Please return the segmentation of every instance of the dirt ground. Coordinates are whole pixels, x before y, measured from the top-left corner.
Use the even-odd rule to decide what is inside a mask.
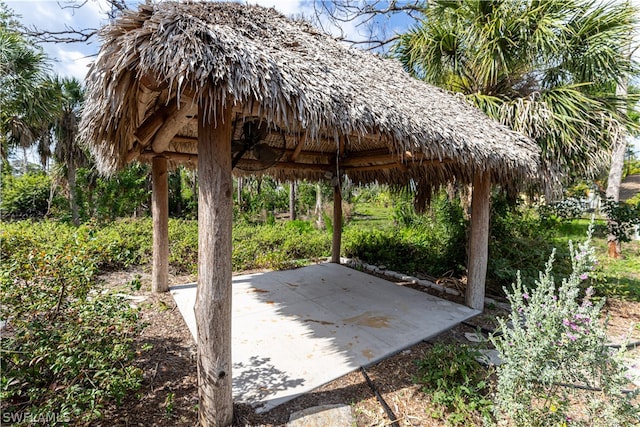
[[[119,407],[108,408],[103,419],[94,426],[193,426],[197,424],[197,403],[196,346],[182,317],[170,294],[150,294],[150,274],[140,269],[106,274],[103,278],[108,286],[130,294],[147,298],[136,303],[139,307],[142,320],[148,325],[137,340],[137,346],[141,349],[136,364],[145,372],[142,387]],[[430,406],[429,396],[421,391],[412,381],[417,372],[415,361],[425,355],[436,341],[469,343],[464,336],[464,332],[475,332],[473,327],[461,324],[428,342],[423,342],[365,369],[375,387],[397,418],[399,426],[440,426],[443,422],[429,417],[427,410]],[[391,425],[390,419],[360,371],[355,371],[259,416],[251,408],[244,405],[234,405],[234,426],[281,426],[287,423],[291,413],[306,408],[323,404],[346,404],[351,406],[358,427]],[[613,342],[629,332],[629,325],[640,322],[640,303],[614,300],[610,300],[606,308],[610,317],[609,329]],[[475,325],[493,327],[495,315],[505,314],[498,308],[485,310],[483,314],[469,321]],[[194,281],[192,276],[171,276],[171,284],[182,284]],[[137,277],[141,281],[141,289],[136,291],[128,284]],[[635,327],[633,341],[640,340],[640,331]],[[640,348],[633,353],[640,360]],[[143,351],[143,346],[152,348]]]

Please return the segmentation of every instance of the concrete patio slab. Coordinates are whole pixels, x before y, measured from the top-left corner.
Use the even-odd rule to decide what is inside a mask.
[[[237,276],[233,278],[232,330],[233,394],[236,401],[251,404],[259,412],[264,412],[297,396],[361,367],[374,363],[422,340],[430,338],[479,313],[479,311],[342,266],[326,263],[297,269]],[[171,286],[171,292],[194,338],[196,334],[195,316],[193,311],[196,293],[196,284]]]

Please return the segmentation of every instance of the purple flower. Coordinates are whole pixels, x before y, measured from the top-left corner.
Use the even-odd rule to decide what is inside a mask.
[[[526,300],[528,300],[530,298],[529,294],[525,292],[526,293],[523,293],[522,297]]]
[[[592,320],[589,317],[583,314],[579,313],[578,313],[574,315],[574,318],[583,322],[584,323],[588,323]]]
[[[590,297],[594,295],[594,291],[593,287],[589,286],[585,291],[585,294]]]
[[[562,322],[564,326],[568,326],[572,324],[571,323],[567,318],[564,318]]]
[[[567,337],[572,341],[576,341],[577,337],[574,335],[570,333],[567,333]]]
[[[587,273],[583,273],[578,277],[582,280],[586,280],[589,277]]]

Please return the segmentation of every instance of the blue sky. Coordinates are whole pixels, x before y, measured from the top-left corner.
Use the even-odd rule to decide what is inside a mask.
[[[104,0],[88,0],[81,8],[72,8],[71,5],[83,4],[82,0],[5,0],[6,4],[17,14],[21,16],[20,21],[28,27],[36,27],[41,30],[60,31],[68,27],[76,29],[98,28],[108,22],[107,15],[109,11],[109,4]],[[44,43],[43,47],[48,55],[52,60],[52,68],[58,74],[65,76],[71,76],[83,79],[87,71],[87,67],[99,49],[99,40],[95,39],[90,44],[82,43]],[[313,0],[250,0],[246,3],[274,7],[286,16],[312,16],[314,12]],[[326,28],[333,34],[338,36],[342,30],[349,39],[364,40],[364,30],[352,22],[342,24],[340,29],[336,28]],[[388,26],[388,32],[405,30],[409,24],[409,19],[395,18]],[[144,1],[133,0],[126,1],[132,9]]]

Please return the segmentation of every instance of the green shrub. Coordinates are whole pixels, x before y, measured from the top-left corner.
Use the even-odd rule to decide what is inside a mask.
[[[233,243],[232,262],[234,271],[238,271],[261,268],[272,268],[276,269],[289,268],[298,264],[298,260],[329,256],[331,239],[329,234],[321,231],[315,230],[310,223],[302,221],[294,221],[282,223],[256,225],[240,224],[233,228]]]
[[[344,253],[347,257],[355,257],[372,264],[383,264],[389,268],[404,272],[423,272],[433,275],[440,275],[449,272],[460,272],[464,270],[466,241],[465,234],[466,223],[459,205],[451,202],[443,195],[432,202],[431,210],[426,215],[417,215],[413,213],[398,224],[385,228],[360,227],[346,228],[343,239]],[[410,225],[404,226],[407,221]]]
[[[51,187],[51,179],[46,173],[26,173],[20,176],[12,176],[6,173],[2,177],[2,196],[0,202],[0,211],[3,218],[19,219],[32,218],[40,218],[44,217],[48,210]]]
[[[640,202],[635,205],[623,202],[617,202],[612,199],[603,200],[601,209],[608,219],[607,224],[607,229],[608,233],[613,235],[620,242],[629,242],[634,231],[634,227],[640,225]]]
[[[493,293],[502,294],[502,289],[512,283],[514,277],[519,272],[524,284],[531,285],[538,278],[539,266],[544,264],[553,250],[556,229],[543,219],[533,207],[512,203],[502,197],[494,197],[492,201],[492,211],[490,228],[489,253],[487,276],[487,286]],[[564,260],[557,265],[557,271],[566,276],[570,270],[570,264]]]
[[[490,391],[488,380],[488,374],[476,359],[478,352],[470,347],[458,344],[446,344],[437,342],[424,358],[416,362],[419,368],[419,375],[413,380],[422,385],[421,390],[431,396],[431,400],[435,407],[431,412],[431,417],[446,420],[448,425],[465,425],[474,424],[474,419],[477,415],[486,420],[491,420],[492,403],[489,397]]]
[[[626,369],[622,363],[622,351],[615,354],[607,347],[606,323],[601,322],[600,315],[604,300],[596,304],[591,301],[592,288],[583,289],[597,262],[590,242],[591,232],[588,239],[575,250],[570,243],[569,248],[572,270],[569,277],[556,287],[552,271],[554,257],[553,253],[534,287],[525,287],[519,279],[506,294],[513,309],[508,319],[498,318],[502,335],[491,337],[503,363],[497,368],[498,380],[496,400],[496,415],[500,418],[509,419],[519,426],[576,425],[594,426],[637,425],[640,409],[632,403],[637,392],[626,395],[621,392],[627,383]],[[587,387],[587,390],[580,390],[572,386]]]
[[[112,401],[119,402],[128,392],[137,388],[142,381],[142,372],[131,364],[134,356],[132,342],[140,327],[136,313],[125,300],[100,291],[95,282],[100,263],[108,262],[94,235],[95,231],[87,226],[76,228],[69,225],[50,222],[32,223],[24,221],[3,225],[0,231],[0,253],[4,254],[0,262],[0,318],[8,322],[0,342],[2,354],[0,384],[0,399],[3,403],[3,417],[9,415],[13,420],[46,419],[53,414],[60,420],[74,420],[80,423],[99,418],[104,405]]]

